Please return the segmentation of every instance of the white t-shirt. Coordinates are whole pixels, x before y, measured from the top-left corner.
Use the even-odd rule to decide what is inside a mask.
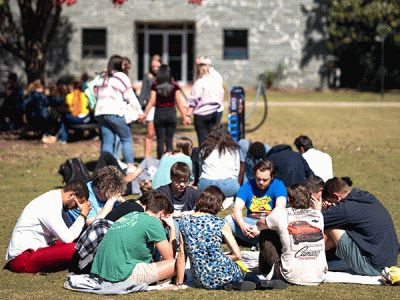
[[[84,218],[78,218],[69,229],[63,219],[63,207],[61,194],[61,190],[52,190],[38,197],[30,202],[25,208],[21,214],[13,231],[11,239],[6,256],[6,260],[12,260],[23,252],[29,249],[35,250],[49,246],[54,243],[54,239],[57,238],[61,241],[67,243],[73,242],[79,235],[85,223]]]
[[[311,209],[299,209],[287,208],[273,211],[265,220],[269,228],[278,232],[282,244],[281,271],[282,276],[290,283],[301,285],[316,285],[324,281],[326,273],[328,270],[325,253],[325,245],[323,232],[324,228],[323,217],[321,212]]]
[[[239,171],[240,165],[239,152],[238,150],[232,151],[225,151],[219,155],[218,150],[214,149],[209,155],[202,163],[202,170],[200,178],[215,180],[233,178],[238,178]]]
[[[324,180],[325,182],[329,179],[333,178],[333,175],[332,160],[329,154],[320,151],[313,148],[309,149],[309,150],[302,154],[304,159],[306,160],[309,166],[316,176],[318,176]]]

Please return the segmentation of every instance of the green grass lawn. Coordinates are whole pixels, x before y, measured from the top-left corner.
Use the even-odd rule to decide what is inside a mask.
[[[356,187],[370,191],[386,206],[393,218],[398,236],[400,232],[400,209],[398,204],[400,192],[400,137],[399,133],[400,121],[400,107],[317,107],[271,106],[268,110],[268,119],[257,131],[245,136],[250,139],[273,145],[284,143],[292,146],[296,137],[302,134],[307,135],[312,139],[315,147],[330,154],[333,160],[334,176],[350,176]],[[57,172],[59,165],[68,158],[78,156],[91,168],[99,156],[100,142],[94,140],[71,143],[65,146],[56,144],[47,146],[36,140],[11,140],[0,137],[0,189],[1,209],[0,252],[4,258],[14,225],[26,204],[39,195],[51,189],[62,187],[61,177]],[[63,284],[66,279],[66,272],[41,275],[17,274],[4,270],[0,270],[0,299],[96,299],[100,297],[106,299],[179,299],[183,298],[194,299],[339,299],[391,299],[398,298],[399,289],[395,287],[342,284],[324,284],[314,287],[290,286],[287,290],[275,291],[255,291],[247,293],[216,291],[208,291],[201,289],[189,289],[176,292],[150,292],[122,296],[104,297],[68,291],[63,289]],[[274,92],[268,95],[268,101],[322,100],[327,101],[380,101],[380,95],[374,94],[344,93],[328,93],[286,94]],[[143,151],[140,135],[144,133],[143,125],[138,124],[133,126],[135,141],[135,156],[140,161]],[[262,107],[258,107],[255,112],[247,121],[246,128],[253,128],[262,114]],[[195,140],[195,133],[192,126],[187,127],[179,126],[177,134],[191,137]],[[400,101],[399,96],[393,97],[397,99],[384,99],[388,101]],[[227,215],[226,211],[219,216]]]

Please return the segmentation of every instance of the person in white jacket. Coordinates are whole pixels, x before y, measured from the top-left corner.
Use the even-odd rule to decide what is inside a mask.
[[[23,273],[54,272],[67,269],[75,251],[75,245],[74,241],[78,238],[85,224],[86,217],[92,207],[88,200],[89,192],[86,184],[79,180],[75,180],[68,183],[63,189],[50,191],[36,198],[27,205],[20,216],[13,231],[6,255],[8,262],[7,266],[11,271]],[[81,212],[79,216],[72,225],[68,228],[63,218],[65,211],[75,208],[79,208]]]
[[[127,108],[130,106],[137,111],[136,120],[139,115],[143,113],[140,105],[135,95],[129,77],[123,71],[123,57],[115,55],[110,58],[108,65],[107,71],[102,74],[97,85],[97,101],[94,114],[96,119],[100,123],[100,127],[102,138],[102,143],[101,152],[108,151],[106,152],[115,153],[114,149],[115,137],[118,135],[122,143],[122,153],[128,170],[134,170],[134,160],[132,134],[129,122],[133,121],[132,119],[128,120],[127,115]]]

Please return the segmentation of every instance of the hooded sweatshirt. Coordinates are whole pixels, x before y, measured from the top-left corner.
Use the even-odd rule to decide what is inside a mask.
[[[286,187],[288,187],[294,184],[304,184],[306,180],[309,176],[314,175],[307,162],[299,152],[294,152],[290,146],[281,144],[283,145],[278,145],[271,148],[266,155],[266,159],[272,162],[277,169],[277,173],[276,178],[282,181]]]
[[[356,243],[362,253],[373,267],[377,269],[381,269],[397,265],[397,260],[399,249],[399,245],[392,218],[387,210],[375,196],[366,191],[354,188],[345,198],[341,199],[339,203],[328,210],[322,211],[324,218],[325,226],[325,230],[332,228],[341,228],[345,230],[350,238]]]

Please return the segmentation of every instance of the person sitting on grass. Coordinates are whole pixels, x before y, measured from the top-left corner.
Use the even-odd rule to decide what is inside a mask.
[[[240,189],[236,197],[234,205],[232,210],[232,214],[225,218],[230,226],[235,237],[240,240],[255,247],[258,243],[258,238],[259,232],[256,226],[256,222],[261,218],[266,216],[277,208],[286,208],[287,192],[283,182],[275,178],[276,174],[276,170],[273,164],[269,161],[262,160],[255,164],[252,168],[255,178],[245,183]],[[247,216],[243,218],[243,209],[245,205],[247,209]]]
[[[101,241],[94,259],[91,273],[97,275],[105,280],[112,282],[119,282],[131,278],[137,283],[143,283],[150,284],[165,279],[173,277],[176,273],[175,268],[176,239],[175,232],[175,228],[172,216],[174,210],[172,205],[164,195],[156,195],[152,200],[151,198],[147,204],[145,212],[133,212],[126,215],[114,222]],[[155,263],[151,263],[153,247],[155,246],[164,260]],[[170,228],[170,241],[167,240],[163,225]]]
[[[85,224],[86,217],[92,207],[88,200],[89,194],[87,186],[81,181],[76,180],[68,183],[65,187],[60,190],[52,190],[36,198],[27,205],[20,216],[14,229],[11,237],[6,256],[7,263],[6,268],[12,271],[22,273],[55,272],[67,269],[69,266],[75,251],[75,244],[73,241],[78,238]],[[63,219],[63,212],[76,208],[77,206],[81,213],[69,229]]]
[[[322,197],[323,201],[327,201],[332,207],[322,211],[325,224],[326,246],[327,251],[336,245],[336,255],[350,266],[353,271],[360,275],[379,276],[381,272],[385,267],[389,267],[397,265],[399,248],[399,244],[392,218],[387,210],[375,196],[366,191],[355,188],[351,189],[347,183],[342,179],[335,177],[325,183],[322,193]],[[313,200],[314,207],[321,211],[321,202]]]
[[[323,231],[324,227],[323,218],[321,213],[311,208],[311,192],[305,187],[296,183],[287,189],[289,208],[275,210],[265,218],[258,220],[256,226],[260,230],[259,241],[260,248],[259,261],[259,269],[264,274],[269,274],[273,267],[273,278],[294,284],[303,285],[317,285],[324,281],[328,269],[325,254],[325,248]]]
[[[107,166],[94,172],[91,182],[87,183],[90,195],[88,199],[90,202],[92,207],[89,213],[86,217],[86,225],[89,226],[94,220],[105,217],[112,209],[114,207],[125,201],[122,197],[126,189],[126,183],[123,174],[114,166]],[[79,208],[76,208],[68,211],[68,218],[73,222],[77,219],[81,212]]]
[[[259,288],[264,288],[268,289],[277,288],[285,288],[287,285],[280,281],[261,281],[258,276],[252,273],[243,273],[240,267],[234,262],[241,259],[241,252],[229,226],[224,219],[217,217],[216,214],[221,211],[223,202],[225,197],[220,188],[216,186],[208,186],[200,195],[196,202],[196,209],[193,215],[186,215],[182,217],[180,224],[180,246],[177,261],[177,269],[176,286],[169,289],[179,289],[183,286],[186,259],[189,257],[192,276],[198,286],[207,289],[218,289],[246,291],[250,291]],[[227,255],[222,252],[221,247],[222,240],[225,241],[230,251]]]

